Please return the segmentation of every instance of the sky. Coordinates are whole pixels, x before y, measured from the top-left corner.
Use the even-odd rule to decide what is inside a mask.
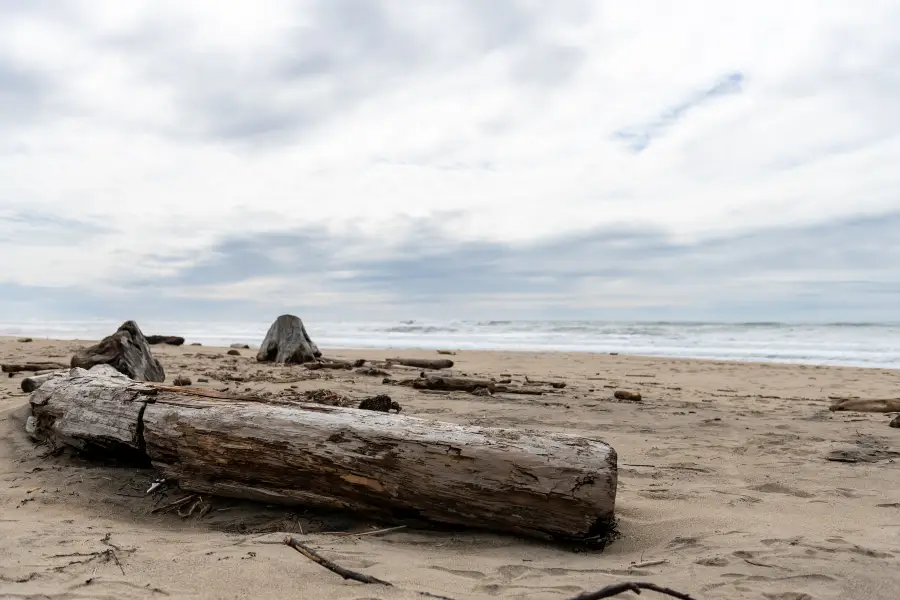
[[[795,1],[746,3],[701,1],[373,0],[193,0],[0,0],[0,320],[105,318],[254,319],[288,312],[318,319],[568,319],[857,321],[900,320],[900,2]]]

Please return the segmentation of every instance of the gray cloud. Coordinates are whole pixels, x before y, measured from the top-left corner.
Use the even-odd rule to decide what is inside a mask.
[[[608,318],[607,309],[590,309],[590,305],[619,299],[648,307],[628,312],[629,317],[653,314],[653,318],[758,318],[773,320],[831,315],[834,320],[894,315],[894,295],[900,291],[900,240],[895,234],[900,224],[900,212],[887,215],[831,222],[807,227],[778,228],[690,243],[674,242],[659,230],[606,227],[586,234],[521,246],[490,243],[458,244],[442,232],[438,222],[420,221],[414,228],[417,234],[409,237],[388,256],[366,258],[366,245],[376,242],[355,236],[333,237],[318,229],[224,239],[205,258],[169,277],[122,284],[145,306],[156,303],[153,295],[175,290],[190,297],[192,287],[236,283],[259,277],[273,277],[289,281],[315,276],[330,292],[351,294],[392,294],[398,302],[387,309],[400,319],[408,312],[439,306],[445,315],[466,311],[486,298],[498,305],[484,317],[523,313],[519,301],[540,298],[538,306],[529,305],[532,316]],[[248,307],[254,302],[228,302],[219,306]],[[194,306],[216,306],[217,302],[197,301]],[[353,272],[349,279],[339,273]]]
[[[57,246],[77,243],[89,238],[100,235],[108,234],[114,232],[110,228],[89,221],[74,219],[62,218],[47,214],[20,212],[12,212],[0,213],[0,242],[28,245]]]

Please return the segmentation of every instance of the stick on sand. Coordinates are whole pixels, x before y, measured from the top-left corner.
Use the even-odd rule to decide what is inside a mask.
[[[351,579],[362,583],[371,584],[379,584],[393,587],[391,583],[363,574],[344,568],[323,557],[291,536],[286,536],[283,543],[293,548],[301,554],[325,568],[341,576],[345,579]]]

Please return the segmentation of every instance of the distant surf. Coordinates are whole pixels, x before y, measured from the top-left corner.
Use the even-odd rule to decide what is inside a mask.
[[[388,322],[319,322],[305,321],[308,332],[320,347],[327,348],[461,349],[592,352],[746,361],[781,362],[890,368],[900,368],[900,324],[864,323],[799,324],[769,322],[732,323],[671,322],[537,321],[445,321],[411,320]],[[228,345],[232,343],[260,344],[270,323],[265,318],[253,323],[225,322],[220,323],[141,321],[140,325],[146,334],[178,335],[205,345]],[[121,323],[102,320],[86,321],[38,321],[0,324],[0,335],[58,339],[98,339],[112,332]]]

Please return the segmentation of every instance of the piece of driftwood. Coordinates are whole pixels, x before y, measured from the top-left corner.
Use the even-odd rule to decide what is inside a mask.
[[[633,392],[625,390],[617,390],[614,392],[614,396],[616,399],[630,401],[641,401],[643,396],[638,392]]]
[[[23,392],[30,393],[42,386],[45,383],[51,379],[58,377],[64,377],[68,375],[68,370],[63,371],[54,371],[47,373],[39,374],[29,377],[23,379],[20,385]]]
[[[151,335],[146,337],[148,343],[152,345],[163,344],[176,346],[180,346],[184,344],[185,338],[177,336]]]
[[[349,370],[353,368],[353,364],[347,361],[333,360],[320,360],[318,361],[304,363],[305,367],[310,370],[330,369]]]
[[[34,361],[18,364],[4,364],[0,365],[0,371],[7,373],[34,372],[44,371],[50,369],[57,370],[62,369],[66,369],[70,366],[56,362]]]
[[[894,428],[900,428],[900,415],[898,415],[889,423],[889,427]]]
[[[321,357],[321,353],[308,334],[300,318],[286,314],[278,317],[270,327],[263,341],[257,354],[257,362],[273,362],[281,364],[300,364],[314,361]]]
[[[250,349],[250,345],[238,343],[234,343],[229,346],[232,349],[236,349],[240,350],[241,349]]]
[[[496,389],[496,383],[486,379],[481,379],[458,377],[451,377],[436,375],[427,375],[427,376],[402,382],[409,385],[415,389],[440,390],[460,391],[473,392],[479,389],[486,389],[492,392]]]
[[[115,333],[105,338],[95,345],[81,349],[72,356],[71,367],[89,369],[96,365],[107,364],[136,381],[148,381],[161,382],[165,380],[165,372],[161,364],[152,354],[150,346],[136,322],[128,321],[121,325]]]
[[[845,411],[885,413],[900,412],[900,399],[875,399],[853,398],[838,399],[829,408],[830,411]]]
[[[385,362],[421,369],[439,370],[444,369],[449,369],[454,366],[454,362],[449,359],[427,359],[405,358],[390,358]]]
[[[527,384],[538,385],[547,385],[555,389],[561,389],[565,388],[567,384],[564,382],[544,381],[540,380],[533,380],[526,376],[525,379]]]
[[[307,546],[291,536],[286,536],[282,543],[291,547],[309,559],[323,567],[344,578],[368,584],[379,584],[392,587],[391,583],[342,567],[322,556]]]
[[[615,450],[605,443],[562,433],[521,431],[443,423],[395,414],[298,402],[278,404],[262,399],[237,399],[198,389],[134,382],[118,374],[98,374],[76,369],[70,377],[50,380],[32,394],[32,409],[37,421],[35,435],[52,443],[103,450],[108,455],[139,452],[150,459],[162,476],[189,492],[256,500],[276,504],[342,509],[390,522],[428,521],[516,533],[534,537],[584,540],[609,530],[616,498],[617,460]]]
[[[390,377],[391,374],[387,371],[374,367],[359,367],[354,372],[361,375],[369,376],[386,377]]]

